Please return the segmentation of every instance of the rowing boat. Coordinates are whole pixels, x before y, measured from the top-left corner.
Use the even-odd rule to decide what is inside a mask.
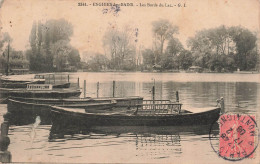
[[[61,98],[78,97],[81,93],[82,92],[78,89],[61,89],[43,90],[29,90],[26,88],[13,88],[15,89],[9,88],[0,88],[0,98],[15,97],[34,98]]]
[[[7,104],[7,110],[9,114],[9,119],[11,119],[12,124],[19,125],[24,125],[29,124],[34,122],[36,117],[40,116],[41,120],[41,124],[51,124],[50,116],[50,105],[54,105],[63,107],[76,108],[80,108],[83,110],[93,111],[100,110],[109,110],[113,108],[121,109],[125,109],[138,104],[142,103],[143,99],[142,97],[118,97],[110,98],[112,97],[104,98],[74,98],[64,99],[38,98],[14,97],[9,97]]]
[[[200,111],[196,110],[197,112],[190,111],[183,109],[181,109],[182,105],[181,103],[171,102],[161,104],[157,104],[152,102],[150,103],[137,105],[135,110],[128,110],[105,112],[107,113],[101,112],[95,113],[83,110],[80,108],[72,108],[56,106],[51,106],[51,117],[53,124],[53,126],[57,126],[58,128],[74,126],[88,127],[97,126],[167,126],[200,125],[206,125],[214,123],[219,117],[221,110],[220,106],[217,107],[201,108]]]

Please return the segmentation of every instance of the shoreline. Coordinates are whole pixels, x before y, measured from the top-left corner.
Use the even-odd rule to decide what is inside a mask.
[[[160,71],[162,72],[156,71],[78,71],[76,72],[37,72],[33,72],[26,74],[21,74],[9,75],[7,76],[3,74],[0,77],[8,77],[23,76],[27,76],[32,75],[32,76],[36,74],[63,74],[86,73],[156,73],[160,74],[168,73],[177,74],[181,73],[190,74],[260,74],[260,72],[258,71],[242,71],[236,72],[238,71],[232,72],[200,72],[182,71]]]

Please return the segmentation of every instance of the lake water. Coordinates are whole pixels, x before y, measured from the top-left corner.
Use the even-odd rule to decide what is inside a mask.
[[[59,138],[49,139],[50,133],[51,125],[40,125],[36,127],[32,125],[25,125],[23,126],[10,126],[9,135],[11,142],[8,149],[12,155],[12,162],[68,162],[72,163],[77,162],[85,163],[100,162],[119,162],[144,163],[148,162],[165,163],[195,163],[232,163],[219,157],[212,148],[209,139],[209,126],[169,127],[105,127],[93,129],[82,134],[66,135]],[[259,74],[219,74],[173,73],[82,73],[71,73],[70,81],[77,83],[77,78],[80,77],[80,86],[83,87],[83,81],[86,80],[86,97],[97,97],[97,82],[99,82],[99,97],[112,97],[112,81],[114,80],[116,84],[116,90],[115,94],[117,97],[124,96],[141,96],[147,99],[151,99],[151,89],[154,83],[156,88],[155,95],[155,99],[168,99],[175,100],[175,92],[179,91],[180,102],[184,104],[183,108],[187,108],[194,110],[200,107],[211,106],[215,106],[217,98],[224,97],[226,111],[256,115],[258,117],[260,106],[260,78]],[[6,112],[6,105],[1,105],[1,116]],[[214,126],[214,133],[218,134],[218,126]],[[239,162],[251,162],[248,158]]]

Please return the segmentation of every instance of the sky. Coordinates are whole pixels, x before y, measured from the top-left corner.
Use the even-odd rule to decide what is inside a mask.
[[[17,50],[24,50],[29,48],[29,37],[33,21],[39,21],[44,22],[49,19],[57,19],[64,18],[73,25],[73,34],[71,38],[71,45],[79,50],[80,53],[87,51],[104,53],[102,38],[106,30],[113,27],[122,28],[126,26],[134,29],[139,28],[138,45],[141,45],[145,48],[151,48],[153,39],[152,30],[152,22],[161,19],[168,19],[174,25],[179,26],[179,34],[175,36],[186,46],[186,42],[189,37],[193,37],[200,30],[217,27],[221,25],[230,26],[242,26],[254,32],[259,32],[260,24],[259,20],[260,16],[260,0],[170,0],[140,0],[136,1],[126,0],[90,0],[86,1],[62,0],[4,0],[1,5],[0,12],[0,25],[1,33],[8,32],[13,39],[12,46]],[[78,2],[87,2],[87,4],[95,2],[114,2],[118,3],[123,2],[130,3],[134,3],[134,7],[121,7],[119,12],[115,15],[111,7],[83,6],[78,6]],[[151,3],[173,4],[185,3],[186,7],[140,7],[140,1],[144,4]],[[108,9],[108,13],[103,13],[104,9]]]

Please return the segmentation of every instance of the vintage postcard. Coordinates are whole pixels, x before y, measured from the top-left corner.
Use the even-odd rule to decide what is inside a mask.
[[[214,164],[221,163],[245,163],[256,164],[260,162],[259,140],[260,106],[260,0],[89,0],[0,0],[0,122],[1,126],[0,145],[0,162],[13,163],[206,163]]]

